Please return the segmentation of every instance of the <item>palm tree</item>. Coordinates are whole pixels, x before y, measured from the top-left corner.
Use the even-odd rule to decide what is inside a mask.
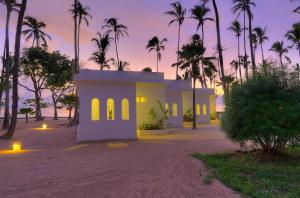
[[[30,16],[26,16],[24,20],[23,25],[29,29],[27,29],[22,31],[23,35],[24,34],[26,41],[30,40],[31,38],[32,42],[32,47],[36,46],[37,47],[41,47],[40,43],[42,39],[42,46],[47,46],[47,42],[46,39],[50,39],[51,41],[51,37],[46,33],[42,30],[46,28],[46,24],[44,22],[40,21],[39,21],[35,18]]]
[[[89,60],[91,60],[95,62],[100,65],[100,70],[102,70],[105,68],[111,69],[110,68],[109,62],[114,62],[114,58],[106,59],[106,54],[109,47],[111,38],[110,39],[109,35],[104,35],[103,37],[98,31],[97,36],[98,34],[98,38],[93,38],[92,40],[95,44],[97,47],[97,51],[95,51],[92,55]]]
[[[264,64],[265,59],[264,55],[263,44],[265,41],[269,40],[269,39],[266,34],[266,27],[262,28],[261,27],[257,27],[252,31],[254,31],[254,35],[256,35],[258,39],[258,44],[260,44],[261,51],[262,57],[262,61]]]
[[[255,58],[254,54],[254,50],[252,36],[252,23],[253,15],[251,11],[251,6],[255,6],[255,3],[250,0],[234,0],[233,3],[234,3],[234,7],[232,9],[233,12],[238,15],[238,18],[243,12],[244,24],[244,53],[245,51],[244,57],[247,57],[246,34],[246,29],[247,31],[246,24],[246,13],[248,17],[248,24],[249,38],[251,55],[252,67],[254,74],[256,70]],[[246,73],[247,73],[246,77],[248,80],[248,66],[246,66]],[[243,64],[247,64],[247,62],[248,61],[244,60],[245,63]]]
[[[2,128],[6,130],[9,126],[9,113],[10,104],[9,106],[10,101],[9,90],[10,92],[9,83],[9,79],[11,74],[10,69],[11,71],[11,61],[10,55],[9,34],[9,29],[11,14],[14,10],[18,12],[17,8],[21,5],[14,0],[0,0],[0,3],[4,4],[6,8],[6,15],[5,36],[5,41],[3,53],[3,65],[0,85],[4,85],[5,91],[5,109],[3,123]],[[3,90],[1,88],[0,93],[0,101],[2,101]]]
[[[206,5],[207,4],[203,3],[200,5],[195,5],[191,10],[191,14],[192,14],[191,18],[195,19],[198,22],[196,30],[197,29],[198,31],[201,27],[201,34],[202,44],[204,47],[204,25],[206,21],[213,21],[213,19],[208,17],[207,18],[207,14],[211,11],[210,10]],[[204,87],[207,87],[206,79],[204,70],[204,66],[202,64],[202,80],[204,84]]]
[[[256,57],[256,50],[257,50],[259,42],[258,44],[258,36],[257,35],[253,33],[251,36],[252,44],[253,44],[254,54],[255,59]]]
[[[204,55],[206,50],[202,44],[201,40],[199,35],[194,35],[191,42],[188,44],[184,45],[178,53],[179,53],[180,63],[179,61],[180,69],[188,71],[189,75],[193,80],[193,129],[196,129],[196,107],[195,103],[196,91],[196,81],[197,79],[201,79],[200,76],[201,76],[200,71],[199,64],[202,63],[208,65],[213,63],[209,62],[213,59],[211,58],[207,58],[202,55]]]
[[[240,50],[240,39],[243,29],[241,26],[240,22],[236,20],[234,21],[233,21],[231,25],[228,29],[235,33],[236,39],[237,37],[238,47],[238,55],[237,57],[239,70],[240,80],[241,85],[243,83],[242,78],[242,74],[240,58],[241,57]]]
[[[294,12],[300,14],[300,6],[298,7],[297,8],[292,11]],[[292,1],[299,1],[297,0],[289,0]]]
[[[78,20],[78,24],[77,37],[78,49],[77,47],[78,53],[77,51],[78,59],[79,61],[80,59],[80,28],[83,21],[84,21],[87,26],[89,26],[89,19],[92,19],[92,15],[89,12],[90,8],[87,6],[83,6],[80,1],[78,1],[77,8],[76,13],[77,11]]]
[[[300,23],[295,23],[297,24],[293,24],[293,29],[287,32],[285,36],[286,36],[287,40],[291,41],[292,42],[292,46],[290,47],[296,47],[296,48],[298,51],[300,57]]]
[[[77,9],[78,10],[77,6],[78,4],[78,0],[74,0],[74,2],[71,6],[72,8],[68,11],[70,11],[73,17],[74,25],[74,48],[75,54],[74,52],[75,57],[74,74],[75,75],[79,69],[78,51],[78,35],[77,37],[78,33],[78,13]]]
[[[288,48],[284,47],[284,43],[285,42],[281,41],[282,42],[278,41],[274,43],[273,44],[270,50],[271,51],[273,51],[278,54],[280,60],[280,64],[282,68],[283,71],[284,69],[283,60],[284,54],[288,53]]]
[[[116,53],[118,66],[120,63],[118,52],[117,42],[119,41],[120,37],[128,36],[127,28],[128,27],[122,24],[119,24],[117,18],[109,18],[104,20],[105,24],[105,25],[102,26],[102,29],[106,29],[106,30],[105,34],[109,34],[109,36],[112,32],[114,34],[114,38]]]
[[[185,19],[186,11],[185,7],[184,9],[180,1],[176,1],[178,2],[171,3],[170,5],[172,8],[173,9],[164,13],[168,15],[169,15],[174,18],[169,22],[169,26],[170,25],[174,23],[178,23],[178,39],[177,52],[180,50],[180,43],[181,31],[181,27]],[[177,54],[177,60],[176,75],[176,79],[178,79],[178,67],[179,57],[178,52]]]
[[[223,49],[222,47],[221,36],[220,21],[218,8],[216,2],[216,0],[212,0],[215,16],[216,29],[217,35],[217,43],[218,59],[220,70],[220,76],[222,84],[222,85],[224,92],[228,92],[229,91],[225,81],[224,61],[223,56]]]
[[[161,51],[165,49],[165,45],[164,45],[167,41],[167,39],[165,38],[161,40],[156,36],[153,37],[153,38],[149,40],[147,45],[146,48],[147,50],[148,48],[148,52],[150,52],[154,50],[155,50],[157,55],[156,56],[157,62],[156,67],[157,65],[157,73],[158,71],[158,67],[160,59],[161,61],[162,54],[161,56]]]
[[[10,125],[7,131],[2,137],[3,138],[10,139],[12,138],[15,131],[16,126],[17,122],[18,106],[18,76],[19,72],[20,54],[20,49],[22,30],[22,25],[26,9],[27,1],[28,0],[22,0],[20,8],[20,11],[18,12],[18,16],[16,32],[15,37],[14,58],[12,70],[13,77],[12,94],[12,115]]]
[[[237,60],[232,60],[230,63],[230,64],[233,70],[234,68],[235,72],[235,77],[238,82],[238,76],[237,72],[238,74],[239,65],[239,61]]]
[[[125,71],[126,68],[130,65],[129,62],[125,61],[122,61],[122,60],[115,66],[117,66],[117,70],[120,71]]]

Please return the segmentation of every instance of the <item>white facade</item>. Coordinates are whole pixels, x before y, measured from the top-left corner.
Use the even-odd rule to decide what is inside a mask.
[[[148,114],[151,108],[154,108],[158,113],[161,112],[159,105],[160,102],[164,108],[168,110],[169,118],[167,122],[167,127],[176,128],[183,127],[183,116],[186,111],[192,107],[192,89],[190,81],[178,81],[164,80],[164,73],[138,72],[99,71],[93,70],[81,70],[80,74],[76,76],[76,82],[80,99],[80,122],[77,133],[77,141],[87,141],[113,139],[136,139],[137,135],[137,129],[144,123],[148,121]],[[197,117],[197,123],[209,123],[210,101],[210,95],[213,95],[213,90],[207,89],[197,89],[196,100],[196,104],[199,104],[201,113]]]

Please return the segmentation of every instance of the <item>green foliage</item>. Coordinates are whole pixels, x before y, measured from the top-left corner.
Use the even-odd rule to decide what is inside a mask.
[[[184,115],[183,118],[184,122],[192,122],[193,120],[193,116],[192,109],[188,109]]]
[[[34,114],[34,110],[31,108],[22,108],[19,110],[19,114],[27,115],[26,114],[28,115],[29,114],[33,115],[31,114]]]
[[[165,128],[165,122],[168,118],[168,111],[164,109],[162,104],[161,101],[157,100],[158,106],[160,111],[159,114],[156,110],[156,107],[152,107],[149,112],[148,114],[148,118],[149,122],[148,123],[144,123],[138,128],[141,130],[160,130]]]
[[[240,193],[245,197],[262,198],[275,197],[273,198],[288,197],[292,198],[300,197],[300,165],[299,161],[300,153],[300,147],[293,147],[286,149],[284,155],[275,156],[271,155],[261,155],[261,153],[254,152],[246,153],[224,154],[205,155],[201,154],[193,154],[194,157],[202,161],[211,168],[210,170],[210,174],[204,178],[204,183],[213,179],[211,177],[220,179],[224,184],[230,187],[234,190]]]
[[[250,141],[261,146],[265,152],[275,153],[281,150],[289,143],[296,140],[300,135],[300,89],[299,82],[292,78],[291,78],[289,73],[281,71],[273,66],[267,65],[263,65],[262,70],[257,73],[257,75],[248,81],[241,85],[235,85],[225,97],[225,104],[226,106],[224,115],[222,119],[222,126],[229,138],[230,138],[234,141],[242,143],[248,141]]]
[[[63,95],[63,97],[59,99],[59,102],[68,110],[69,110],[74,108],[76,104],[76,95],[74,94],[70,94],[68,95]]]

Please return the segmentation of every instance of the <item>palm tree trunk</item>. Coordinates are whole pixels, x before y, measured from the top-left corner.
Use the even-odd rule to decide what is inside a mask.
[[[249,79],[248,68],[247,56],[247,52],[246,37],[246,13],[244,10],[244,62],[245,72],[246,80],[248,80]]]
[[[115,39],[114,37],[115,45],[116,54],[117,58],[118,66],[118,68],[120,63],[119,58],[117,45],[117,35],[116,34],[118,33],[115,32]]]
[[[202,78],[203,80],[204,88],[207,88],[207,85],[205,72],[203,63],[201,63],[202,71]],[[202,35],[202,45],[204,48],[204,24],[202,24],[202,31],[201,29]]]
[[[157,72],[158,72],[159,58],[159,52],[157,50],[157,62],[156,60]]]
[[[78,17],[76,9],[77,8],[78,0],[74,0],[75,9],[74,22],[74,43],[75,59],[75,64],[74,73],[77,73],[77,68],[79,67],[78,64],[79,66],[78,59],[78,49],[77,36],[78,26],[77,19]]]
[[[195,89],[196,85],[196,79],[197,78],[193,77],[193,99],[192,97],[193,103],[193,129],[196,129],[197,128],[196,123],[197,122],[196,115],[196,103],[195,105],[196,101],[195,102],[196,95],[195,97],[196,93],[196,87]]]
[[[174,79],[178,80],[178,79],[179,73],[178,75],[179,67],[179,54],[178,53],[180,49],[180,44],[181,30],[181,24],[179,24],[178,33],[178,38],[177,53],[177,58],[176,73],[176,78]]]
[[[216,21],[217,39],[217,47],[219,55],[219,61],[221,73],[221,77],[222,85],[224,92],[226,92],[228,91],[227,86],[225,80],[224,62],[223,57],[222,49],[221,36],[220,24],[219,17],[219,13],[218,8],[216,2],[216,0],[212,0],[215,14]]]
[[[260,44],[261,48],[262,58],[262,63],[266,62],[265,61],[264,55],[263,44],[262,43]]]
[[[16,126],[17,122],[18,106],[18,75],[20,59],[20,47],[22,31],[22,26],[25,13],[26,10],[27,0],[22,0],[21,7],[18,16],[17,27],[16,29],[14,58],[12,71],[13,75],[13,92],[12,111],[11,123],[8,131],[1,137],[9,139],[12,138],[15,131]]]
[[[240,57],[240,37],[238,36],[237,40],[238,38],[238,65],[239,69],[240,81],[241,85],[243,83],[242,74],[241,66]]]
[[[255,56],[253,44],[252,37],[252,17],[250,9],[250,5],[248,5],[247,10],[248,15],[249,29],[248,27],[249,35],[250,47],[251,55],[251,59],[252,65],[253,75],[257,74],[256,73],[256,65]]]
[[[8,129],[9,125],[10,114],[9,110],[10,106],[9,103],[10,105],[9,89],[10,91],[9,83],[10,83],[9,79],[11,71],[10,70],[10,57],[9,50],[10,52],[9,41],[9,25],[11,13],[11,9],[9,3],[7,3],[7,14],[6,18],[5,37],[5,61],[3,62],[6,64],[2,66],[5,67],[5,80],[4,84],[5,90],[5,104],[4,117],[3,122],[2,129]]]
[[[81,23],[80,25],[80,21],[79,19],[77,34],[77,55],[78,63],[77,67],[78,65],[77,69],[77,73],[78,73],[80,68],[79,69],[80,65],[79,66],[80,58],[80,29]]]

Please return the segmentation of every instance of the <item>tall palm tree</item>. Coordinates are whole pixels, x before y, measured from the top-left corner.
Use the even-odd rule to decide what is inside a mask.
[[[180,50],[180,43],[181,31],[181,27],[185,19],[186,11],[185,7],[184,9],[180,1],[176,1],[178,2],[171,3],[170,5],[172,9],[172,10],[165,12],[165,14],[169,15],[174,18],[169,22],[168,26],[174,23],[177,23],[178,25],[178,39],[177,48],[177,52]],[[178,69],[179,57],[178,52],[177,54],[177,59],[176,74],[176,78],[177,80],[179,76],[178,73]]]
[[[42,46],[47,46],[47,39],[51,40],[51,39],[50,35],[49,35],[43,31],[46,27],[46,25],[44,22],[40,21],[39,21],[35,18],[30,16],[26,16],[24,19],[23,25],[28,28],[22,31],[23,35],[24,34],[26,41],[30,40],[31,38],[32,42],[32,47],[36,46],[37,47],[41,47],[40,43],[42,40]]]
[[[86,25],[89,26],[89,19],[92,19],[92,15],[89,12],[90,8],[87,6],[83,6],[80,1],[78,1],[77,8],[76,13],[77,11],[78,20],[78,24],[77,37],[78,49],[77,47],[78,53],[77,51],[78,59],[79,61],[80,59],[80,29],[82,22],[85,22]]]
[[[235,35],[237,39],[238,47],[238,55],[237,57],[239,70],[240,80],[241,85],[243,82],[242,78],[242,74],[240,58],[241,57],[240,50],[240,39],[243,29],[239,21],[235,20],[236,21],[233,21],[231,25],[228,29],[232,31],[232,32],[236,34]]]
[[[271,51],[272,51],[278,54],[280,60],[280,64],[282,68],[282,70],[284,70],[283,59],[284,55],[286,58],[285,54],[288,53],[288,48],[284,46],[284,42],[283,41],[279,42],[281,41],[278,41],[274,43],[273,44],[270,50]]]
[[[69,10],[70,11],[73,17],[74,27],[74,52],[75,60],[74,71],[74,75],[78,72],[76,71],[80,69],[79,68],[78,51],[78,10],[78,0],[74,0],[74,2],[71,6],[71,9]]]
[[[199,35],[194,35],[191,42],[183,46],[179,52],[180,62],[180,69],[188,71],[190,75],[189,75],[193,80],[193,129],[196,129],[196,106],[195,102],[196,94],[196,81],[198,78],[199,80],[201,75],[199,66],[202,62],[205,64],[212,64],[210,61],[213,59],[209,57],[204,57],[205,52],[206,50],[202,44],[201,40]]]
[[[251,36],[252,44],[253,44],[254,54],[254,58],[256,58],[256,52],[259,44],[258,41],[258,36],[257,35],[253,33]]]
[[[295,47],[298,51],[300,57],[300,23],[295,23],[297,24],[293,24],[293,28],[287,32],[285,36],[287,39],[288,40],[292,43],[292,46],[290,47]]]
[[[156,60],[157,71],[158,73],[158,69],[159,61],[161,60],[162,54],[161,56],[161,51],[165,49],[165,44],[167,41],[167,39],[165,38],[161,40],[156,36],[153,37],[153,38],[149,40],[147,45],[146,48],[147,50],[148,48],[148,52],[150,52],[154,50],[156,51],[156,58],[157,62]]]
[[[112,32],[114,34],[114,38],[116,53],[118,66],[120,63],[118,51],[117,42],[119,41],[120,37],[128,36],[128,34],[127,30],[128,30],[127,26],[123,25],[124,24],[119,24],[117,18],[109,18],[104,20],[105,24],[105,25],[102,26],[102,29],[106,29],[106,30],[105,34],[109,34],[109,36]]]
[[[237,60],[232,60],[230,63],[230,64],[232,68],[233,70],[234,68],[235,73],[235,77],[237,81],[239,80],[238,77],[239,61]]]
[[[221,76],[220,76],[222,84],[222,85],[224,92],[228,92],[229,91],[227,85],[225,81],[225,73],[224,66],[223,51],[221,39],[221,36],[220,21],[218,7],[216,3],[216,0],[212,0],[215,16],[216,29],[217,35],[217,43],[218,59],[220,71]]]
[[[114,61],[114,58],[106,59],[106,54],[109,47],[111,38],[107,34],[103,36],[98,32],[98,34],[97,32],[98,38],[93,38],[92,40],[95,44],[97,47],[97,51],[95,51],[92,55],[89,60],[91,60],[95,62],[100,65],[100,70],[102,70],[105,68],[111,69],[109,63]]]
[[[233,12],[238,15],[238,17],[242,14],[243,14],[244,26],[244,53],[245,51],[244,57],[247,57],[246,35],[246,31],[248,28],[249,33],[249,39],[251,55],[252,68],[254,73],[256,72],[256,66],[255,62],[254,49],[252,37],[252,23],[253,15],[251,11],[251,7],[256,5],[255,4],[255,3],[250,0],[233,0],[234,5],[232,9]],[[247,29],[246,26],[246,14],[248,17],[248,27]],[[246,66],[246,74],[247,73],[246,77],[248,80],[248,66]],[[244,64],[246,65],[248,61],[244,60],[245,63]]]
[[[258,44],[260,44],[262,59],[263,64],[265,61],[263,46],[263,43],[268,40],[269,40],[269,39],[266,34],[266,27],[262,28],[261,27],[257,27],[252,31],[254,31],[254,35],[256,35],[258,40]]]
[[[201,36],[202,42],[201,40],[203,47],[204,45],[204,36],[205,36],[204,32],[204,28],[205,22],[209,21],[213,21],[213,19],[206,16],[209,14],[210,10],[206,5],[207,4],[203,3],[200,5],[195,5],[191,10],[191,18],[195,19],[198,22],[196,30],[197,29],[198,31],[201,27]],[[202,64],[202,80],[204,84],[204,87],[207,87],[206,78],[204,70],[204,66]]]
[[[22,30],[22,25],[26,9],[27,1],[28,0],[22,0],[20,7],[20,12],[19,10],[18,16],[16,32],[15,37],[14,58],[12,70],[13,78],[13,83],[12,88],[13,92],[12,97],[13,97],[12,104],[12,115],[10,125],[7,131],[2,137],[3,138],[10,139],[12,138],[15,131],[16,126],[17,122],[18,106],[18,80],[20,57],[20,49]]]
[[[0,0],[0,4],[3,4],[6,8],[6,14],[5,35],[5,41],[2,60],[3,60],[3,66],[2,73],[0,78],[1,80],[0,84],[5,88],[5,107],[3,123],[2,128],[6,130],[9,126],[9,120],[10,114],[9,110],[10,106],[10,98],[9,94],[10,90],[9,84],[10,80],[9,80],[11,73],[11,65],[9,37],[9,29],[11,14],[14,11],[19,11],[16,9],[20,7],[20,5],[14,0]],[[1,88],[0,93],[0,101],[2,101],[3,91]]]

